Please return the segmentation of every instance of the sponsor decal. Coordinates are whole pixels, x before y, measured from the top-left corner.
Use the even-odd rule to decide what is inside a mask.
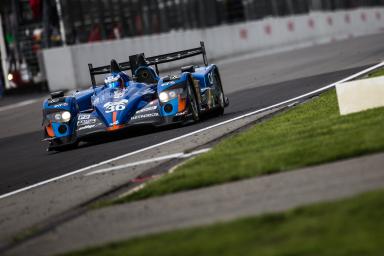
[[[62,104],[58,104],[53,106],[54,108],[67,107],[68,105],[68,103],[60,103]]]
[[[118,120],[112,123],[110,123],[110,126],[119,125],[119,121]]]
[[[131,120],[145,119],[147,118],[158,117],[159,115],[159,113],[152,113],[148,114],[136,115],[131,118]]]
[[[209,72],[211,73],[208,73],[208,79],[211,85],[212,84],[213,86],[213,72]]]
[[[149,88],[147,89],[142,93],[145,94],[154,94],[155,92],[153,89]]]
[[[117,76],[110,76],[106,77],[104,81],[106,85],[107,84],[112,83],[118,81],[120,79],[120,75],[115,75]]]
[[[87,129],[91,129],[96,127],[96,125],[85,125],[87,126],[83,126],[78,129],[78,131],[84,130]]]
[[[114,92],[114,94],[113,98],[115,99],[119,99],[123,97],[124,95],[124,91],[122,90],[118,90]]]
[[[128,104],[128,100],[124,99],[117,102],[109,102],[105,104],[104,103],[105,112],[108,113],[119,111],[121,111],[125,109],[127,104]]]
[[[86,120],[90,119],[91,115],[89,114],[81,114],[78,116],[78,120]]]
[[[138,114],[139,114],[147,112],[153,111],[157,109],[157,106],[150,106],[152,107],[148,107],[140,110],[135,113]]]
[[[175,117],[176,116],[182,116],[187,114],[189,112],[187,111],[183,111],[185,112],[176,113]]]
[[[78,130],[78,131],[90,129],[96,128],[97,127],[102,125],[99,123],[97,124],[92,124],[80,127]]]
[[[169,81],[171,82],[163,83],[162,86],[168,86],[176,84],[176,82],[174,81]]]
[[[97,120],[95,119],[91,119],[87,120],[79,120],[77,123],[78,126],[88,125],[95,124]]]

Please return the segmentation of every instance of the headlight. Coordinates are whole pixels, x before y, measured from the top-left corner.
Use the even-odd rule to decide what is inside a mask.
[[[60,122],[62,118],[62,117],[61,113],[58,113],[54,114],[54,120],[58,122]]]
[[[52,121],[55,122],[69,122],[71,118],[71,113],[67,111],[62,111],[64,112],[59,112],[51,114],[48,115],[47,118]]]
[[[159,100],[162,102],[167,102],[173,99],[178,97],[178,95],[182,94],[184,90],[183,88],[178,88],[176,89],[164,91],[159,94]]]
[[[64,122],[66,122],[70,121],[71,117],[71,113],[67,111],[63,112],[62,111],[61,117]]]
[[[161,102],[165,102],[169,101],[169,97],[167,92],[163,91],[165,92],[161,92],[159,95],[159,98]]]

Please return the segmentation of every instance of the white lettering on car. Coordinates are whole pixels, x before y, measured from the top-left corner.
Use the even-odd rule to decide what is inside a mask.
[[[114,99],[119,99],[123,97],[124,95],[124,91],[123,90],[119,90],[114,92],[114,97],[113,95]]]
[[[60,103],[62,104],[58,104],[53,106],[54,108],[67,107],[68,105],[68,103]]]
[[[109,124],[111,126],[115,125],[119,125],[120,122],[118,120],[114,122]]]
[[[79,120],[77,123],[78,126],[88,125],[93,124],[95,124],[97,120],[95,119],[90,119],[88,120]]]
[[[176,82],[175,81],[171,81],[169,82],[163,83],[162,86],[167,86],[176,84]]]
[[[92,129],[103,125],[100,123],[96,123],[98,124],[93,124],[82,126],[77,130],[79,131],[88,129]]]
[[[189,112],[187,111],[183,111],[185,112],[176,113],[175,117],[176,116],[182,116],[187,114]]]
[[[211,85],[212,83],[213,85],[213,73],[211,72],[209,73],[208,74],[208,79]]]
[[[147,112],[152,111],[157,109],[157,106],[150,106],[152,107],[148,107],[140,110],[136,112],[138,114]]]
[[[128,104],[128,100],[124,99],[117,102],[109,102],[105,104],[104,103],[105,112],[108,113],[114,112],[117,111],[121,111],[125,109],[127,104]]]
[[[147,94],[154,94],[155,92],[156,91],[150,88],[146,89],[143,93],[144,95]]]
[[[78,116],[78,120],[86,120],[90,119],[91,115],[89,114],[81,114]]]
[[[160,115],[157,113],[149,113],[151,114],[136,115],[131,118],[131,120],[143,119],[147,118],[156,117]]]
[[[78,131],[84,130],[87,129],[91,129],[97,126],[95,125],[85,125],[87,126],[83,126],[78,129]]]
[[[106,84],[107,84],[118,81],[120,79],[120,75],[116,75],[118,76],[110,76],[106,77],[104,81],[105,83]]]

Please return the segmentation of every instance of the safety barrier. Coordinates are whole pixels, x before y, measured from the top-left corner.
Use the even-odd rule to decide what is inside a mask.
[[[307,43],[317,44],[345,39],[363,35],[384,32],[384,7],[376,8],[362,8],[354,10],[330,12],[312,12],[307,15],[292,16],[279,18],[267,18],[256,21],[216,27],[198,30],[174,31],[162,34],[87,44],[83,44],[67,47],[54,48],[43,51],[43,56],[47,79],[51,91],[62,89],[75,89],[90,86],[90,78],[87,64],[91,62],[95,66],[108,64],[113,57],[118,61],[127,61],[130,55],[143,52],[149,56],[198,46],[199,41],[205,41],[209,59],[216,59],[243,53],[268,50],[279,47]],[[176,62],[160,66],[160,70],[180,66],[186,63]]]

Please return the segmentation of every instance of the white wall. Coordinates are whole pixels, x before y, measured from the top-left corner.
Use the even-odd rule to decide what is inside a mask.
[[[84,44],[62,48],[45,49],[43,53],[48,83],[51,90],[82,88],[90,85],[90,78],[87,64],[91,62],[94,66],[107,65],[113,57],[120,62],[128,60],[129,55],[144,52],[147,56],[151,56],[184,49],[198,47],[200,41],[205,41],[208,54],[208,58],[221,58],[227,56],[254,51],[261,51],[273,48],[301,43],[323,43],[363,35],[384,32],[384,8],[363,8],[354,10],[331,12],[315,12],[305,15],[287,17],[271,18],[232,25],[221,26],[207,29],[171,32],[162,34],[88,44]],[[180,62],[160,65],[160,70],[184,65]],[[195,60],[202,60],[196,56]]]
[[[52,91],[64,89],[68,89],[69,90],[79,88],[79,82],[76,78],[76,74],[74,64],[77,61],[72,58],[72,54],[73,50],[71,47],[61,47],[45,50],[43,52],[43,56],[45,71],[46,78],[48,82],[49,88]]]

